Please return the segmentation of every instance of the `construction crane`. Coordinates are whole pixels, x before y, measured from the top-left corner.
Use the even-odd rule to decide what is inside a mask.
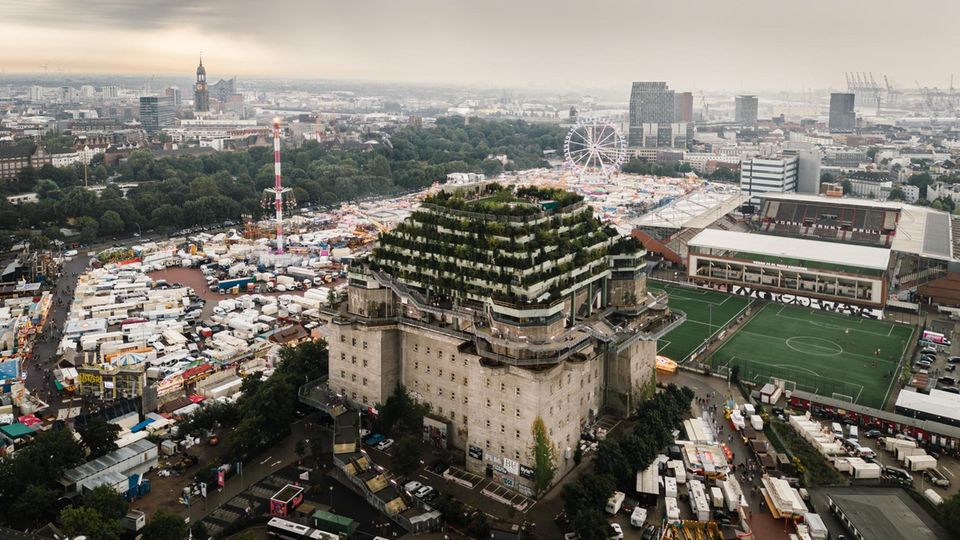
[[[705,95],[703,91],[701,89],[700,93],[701,105],[704,110],[704,120],[709,120],[709,108],[705,100]]]
[[[899,100],[899,96],[900,92],[892,87],[886,75],[883,75],[883,79],[885,84],[886,90],[887,101],[890,106],[897,106]]]

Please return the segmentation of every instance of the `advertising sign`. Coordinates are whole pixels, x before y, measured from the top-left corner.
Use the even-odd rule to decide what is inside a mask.
[[[526,479],[531,480],[535,479],[535,473],[534,469],[520,464],[519,469],[519,476]]]
[[[511,459],[504,457],[503,460],[503,465],[506,470],[510,473],[516,475],[519,473],[519,463]]]
[[[469,445],[468,452],[469,456],[475,459],[479,460],[483,460],[483,451],[481,448],[471,445]]]

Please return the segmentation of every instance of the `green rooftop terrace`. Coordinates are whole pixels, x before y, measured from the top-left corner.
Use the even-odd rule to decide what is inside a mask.
[[[583,201],[582,196],[564,190],[531,186],[520,187],[514,190],[496,183],[480,185],[476,190],[468,187],[442,191],[425,199],[424,204],[457,211],[494,216],[505,216],[526,217],[562,211]]]

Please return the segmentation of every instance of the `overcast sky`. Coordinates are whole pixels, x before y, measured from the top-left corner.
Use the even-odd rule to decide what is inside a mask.
[[[209,78],[269,76],[549,88],[560,90],[628,85],[631,80],[664,80],[677,89],[749,91],[845,87],[844,71],[886,73],[897,86],[948,86],[960,45],[960,2],[865,0],[736,0],[724,2],[705,0],[38,0],[0,0],[0,69],[8,73],[42,73],[45,63],[51,72],[191,75],[202,49]]]

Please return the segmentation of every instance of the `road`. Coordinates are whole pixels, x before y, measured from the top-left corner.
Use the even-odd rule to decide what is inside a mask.
[[[55,282],[53,303],[41,336],[34,345],[31,358],[24,363],[23,368],[26,378],[25,384],[29,390],[51,406],[49,410],[54,411],[60,408],[62,402],[51,372],[57,359],[56,351],[61,338],[69,307],[78,278],[85,270],[89,259],[84,252],[64,263],[62,276]]]

